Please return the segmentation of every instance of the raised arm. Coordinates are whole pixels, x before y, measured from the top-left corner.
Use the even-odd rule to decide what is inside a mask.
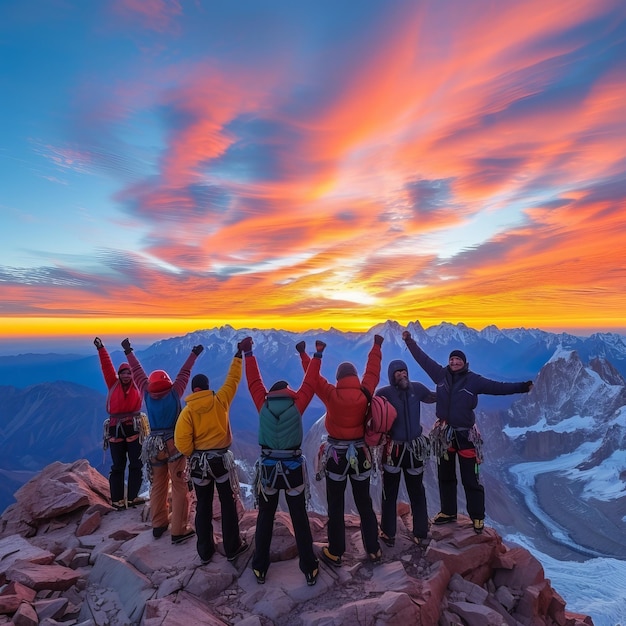
[[[192,348],[189,356],[183,364],[176,377],[173,383],[173,388],[180,398],[182,397],[188,384],[192,368],[196,360],[204,349],[202,345],[197,345]]]
[[[100,338],[96,337],[94,340],[94,344],[97,349],[102,371],[107,388],[111,389],[118,380],[118,377],[108,352]]]
[[[416,361],[433,381],[433,382],[438,383],[442,375],[445,368],[431,358],[420,348],[412,337],[409,331],[403,331],[402,337],[409,351]]]
[[[306,373],[309,363],[311,359],[306,352],[306,346],[305,341],[301,341],[296,344],[296,349],[300,356],[303,369],[304,372]]]
[[[248,388],[256,408],[260,411],[267,394],[267,390],[264,384],[259,370],[257,361],[252,352],[253,341],[251,337],[246,337],[239,345],[245,357],[245,369]]]
[[[316,341],[316,351],[312,360],[307,356],[308,364],[302,384],[296,394],[295,404],[301,415],[311,402],[316,389],[319,377],[319,373],[321,365],[322,354],[326,344],[321,341]]]
[[[134,354],[133,349],[128,338],[126,338],[121,343],[122,348],[123,348],[132,372],[133,380],[142,395],[146,390],[148,382],[148,377],[145,372],[139,361]]]
[[[241,351],[238,347],[238,350],[232,361],[224,383],[216,393],[217,398],[221,401],[224,406],[229,406],[231,403],[234,397],[242,376],[242,356]]]
[[[366,388],[370,393],[373,396],[380,379],[380,375],[382,358],[382,353],[381,348],[384,338],[379,335],[374,335],[374,343],[368,355],[365,373],[361,381],[362,386]]]

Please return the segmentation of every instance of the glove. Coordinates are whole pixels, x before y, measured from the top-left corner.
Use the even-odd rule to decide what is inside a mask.
[[[526,388],[526,392],[529,392],[533,386],[533,382],[531,381],[526,381],[524,384]]]
[[[246,337],[238,344],[240,349],[241,349],[244,354],[248,355],[252,354],[252,351],[253,341],[251,337]]]
[[[385,338],[380,335],[374,335],[374,343],[379,346],[381,346],[384,340],[384,339]]]
[[[102,341],[99,337],[96,337],[93,342],[98,351],[99,350],[104,347],[104,345]]]
[[[320,340],[316,340],[315,345],[316,349],[316,353],[322,354],[327,344],[324,342]]]
[[[411,334],[408,330],[404,330],[402,334],[402,338],[405,342],[409,339],[411,339]]]
[[[297,343],[295,347],[298,353],[300,353],[300,354],[305,352],[306,345],[305,341],[301,341]]]
[[[125,338],[121,343],[122,348],[124,349],[124,354],[128,354],[133,351],[133,349],[128,338]]]
[[[237,345],[237,350],[234,356],[237,358],[242,358],[242,355],[241,342],[238,342]]]
[[[202,345],[197,345],[192,348],[191,352],[197,356],[198,356],[203,352],[204,348]]]

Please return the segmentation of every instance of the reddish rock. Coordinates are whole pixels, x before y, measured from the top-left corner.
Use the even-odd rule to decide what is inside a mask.
[[[432,567],[428,578],[423,581],[421,597],[415,599],[420,609],[421,624],[436,624],[440,613],[442,601],[446,591],[450,577],[450,573],[443,562],[436,562]]]
[[[145,518],[146,506],[106,516],[108,483],[102,476],[92,484],[93,472],[86,463],[54,464],[32,482],[30,493],[56,491],[58,502],[47,502],[48,518],[28,519],[27,499],[10,513],[36,533],[29,541],[13,532],[3,516],[0,522],[0,585],[7,576],[12,583],[40,589],[33,604],[43,625],[53,626],[57,617],[64,622],[141,623],[145,626],[173,626],[182,623],[224,624],[230,622],[258,626],[268,618],[281,623],[299,623],[305,626],[388,623],[407,623],[419,626],[471,624],[526,625],[591,626],[591,618],[565,612],[565,603],[552,588],[537,560],[522,548],[507,548],[494,530],[488,527],[481,536],[474,533],[469,519],[459,515],[458,523],[432,529],[433,542],[426,552],[410,542],[411,519],[407,503],[401,504],[396,549],[383,549],[383,563],[372,567],[364,552],[358,515],[345,515],[346,549],[343,568],[336,569],[321,564],[317,585],[309,588],[299,570],[290,518],[284,510],[277,515],[271,568],[265,585],[258,585],[249,567],[252,549],[232,564],[224,558],[220,523],[214,529],[218,551],[209,565],[200,566],[194,541],[172,546],[169,532],[156,541]],[[311,512],[309,519],[317,550],[327,539],[327,517]],[[241,511],[240,531],[252,544],[257,511]],[[80,523],[100,516],[100,525],[93,534],[75,537]],[[82,578],[70,570],[72,576],[59,586],[68,565],[81,568]],[[25,626],[30,626],[32,617],[25,608],[19,615]],[[33,561],[52,563],[57,554],[56,565],[33,565]],[[0,625],[9,623],[9,618],[0,615]],[[506,610],[520,610],[514,618]]]
[[[22,602],[13,616],[12,623],[16,626],[38,626],[39,620],[33,607],[26,602]]]
[[[41,565],[24,561],[17,561],[7,572],[7,577],[11,580],[19,582],[37,591],[46,589],[57,590],[67,590],[79,580],[80,574],[70,569],[60,565]]]
[[[81,521],[81,522],[75,533],[77,537],[79,537],[93,534],[99,527],[101,523],[102,517],[101,513],[99,511],[95,511],[90,514],[86,514]]]
[[[463,541],[461,545],[454,545],[458,542],[451,543],[439,541],[430,545],[425,557],[431,562],[443,561],[451,574],[457,573],[463,576],[467,575],[481,567],[489,564],[495,553],[495,541],[487,542],[479,539],[479,536],[475,536],[477,540],[473,542]]]
[[[521,598],[515,610],[515,614],[529,618],[540,615],[547,615],[548,608],[552,599],[552,591],[549,583],[546,579],[538,583],[530,586],[525,589]]]
[[[543,568],[538,560],[529,552],[522,548],[517,547],[512,549],[508,552],[508,556],[514,560],[515,564],[512,569],[499,569],[495,570],[493,578],[496,585],[498,587],[503,585],[511,589],[522,589],[541,582],[545,578]]]
[[[18,582],[12,581],[0,592],[0,614],[14,614],[22,602],[30,603],[36,598],[36,591]]]
[[[140,533],[137,531],[130,531],[126,529],[122,528],[108,535],[109,538],[116,540],[122,541],[126,541],[135,537]]]

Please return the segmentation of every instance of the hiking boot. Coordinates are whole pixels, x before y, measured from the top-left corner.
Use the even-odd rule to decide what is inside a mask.
[[[484,519],[474,519],[472,520],[474,532],[477,534],[481,534],[483,532],[484,528]]]
[[[382,542],[389,547],[394,547],[395,545],[395,537],[391,537],[386,534],[382,531],[381,530],[379,537]]]
[[[433,520],[433,524],[437,525],[441,525],[449,523],[456,522],[457,520],[457,514],[449,515],[442,512],[439,512]]]
[[[380,563],[382,559],[382,552],[380,548],[376,553],[370,553],[369,552],[368,557],[371,563]]]
[[[305,575],[306,581],[308,586],[313,586],[316,584],[319,571],[317,567],[316,569],[315,569],[311,572],[306,573]]]
[[[153,537],[157,539],[161,537],[167,529],[168,527],[167,525],[165,526],[157,527],[153,527],[152,531],[153,533]]]
[[[236,558],[242,554],[248,549],[249,545],[245,539],[242,539],[240,544],[236,551],[230,556],[227,557],[227,560],[230,562],[234,561]]]
[[[263,572],[259,570],[253,569],[254,574],[258,584],[265,584],[265,582],[266,572]]]
[[[324,546],[320,554],[321,557],[324,562],[335,567],[342,567],[342,560],[340,556],[335,556],[329,551],[327,546]]]
[[[196,534],[194,530],[189,530],[189,531],[183,534],[179,535],[172,535],[171,539],[171,543],[175,545],[180,544],[191,538]]]
[[[430,543],[430,539],[428,538],[424,538],[413,536],[413,541],[417,546],[426,548]]]
[[[124,500],[119,500],[121,501],[116,501],[111,503],[111,505],[114,509],[119,511],[122,510],[126,510],[126,501]]]

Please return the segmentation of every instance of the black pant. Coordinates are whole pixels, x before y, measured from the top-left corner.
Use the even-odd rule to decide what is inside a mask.
[[[381,508],[381,530],[389,537],[395,537],[397,528],[397,510],[396,506],[400,483],[401,475],[404,474],[405,483],[410,502],[413,521],[413,536],[426,539],[428,531],[428,517],[425,490],[423,484],[423,471],[418,474],[408,474],[408,468],[403,467],[401,471],[394,473],[384,470],[383,475],[383,490]],[[423,468],[423,462],[414,462],[415,468]],[[404,456],[410,456],[407,450]]]
[[[310,573],[319,566],[313,550],[313,541],[306,509],[306,500],[304,490],[296,495],[290,495],[286,494],[286,489],[294,489],[303,485],[304,476],[301,468],[289,471],[289,485],[287,485],[282,477],[278,478],[274,486],[277,492],[270,495],[261,493],[259,496],[255,538],[255,551],[252,561],[252,568],[266,573],[270,564],[270,551],[275,515],[279,501],[280,490],[285,490],[285,496],[293,526],[299,557],[299,568],[304,573]]]
[[[129,442],[125,440],[118,442],[110,442],[109,445],[112,462],[109,479],[111,498],[112,502],[117,502],[125,499],[124,481],[127,459],[129,468],[128,475],[128,487],[127,494],[129,502],[138,496],[142,482],[142,476],[141,445],[138,439],[134,441]]]
[[[458,456],[461,478],[465,493],[468,513],[472,519],[484,519],[485,515],[484,487],[479,483],[479,466],[474,458],[468,458],[460,455],[455,451],[447,450],[448,459],[441,457],[438,469],[438,476],[441,512],[448,515],[457,515],[457,493],[456,458]]]
[[[347,479],[335,480],[328,476],[326,478],[326,490],[328,510],[328,549],[334,556],[342,556],[345,551],[345,492],[348,478],[350,481],[355,502],[361,521],[361,530],[362,538],[366,551],[370,554],[375,554],[379,551],[377,519],[375,515],[369,490],[370,484],[370,479],[358,480],[356,470],[351,467],[347,473]],[[326,470],[335,474],[343,474],[348,463],[345,454],[338,453],[338,463],[330,455],[327,461]],[[364,448],[358,448],[358,465],[359,473],[366,472],[364,465],[366,459]]]
[[[222,482],[211,480],[207,485],[199,485],[194,483],[194,487],[197,498],[195,524],[197,539],[197,552],[202,560],[209,560],[215,552],[215,545],[213,533],[213,501],[215,485],[216,484],[221,507],[221,522],[224,550],[227,557],[233,555],[239,547],[241,542],[237,509],[233,491],[229,480]],[[210,464],[217,478],[224,476],[227,472],[220,458],[215,464]]]

